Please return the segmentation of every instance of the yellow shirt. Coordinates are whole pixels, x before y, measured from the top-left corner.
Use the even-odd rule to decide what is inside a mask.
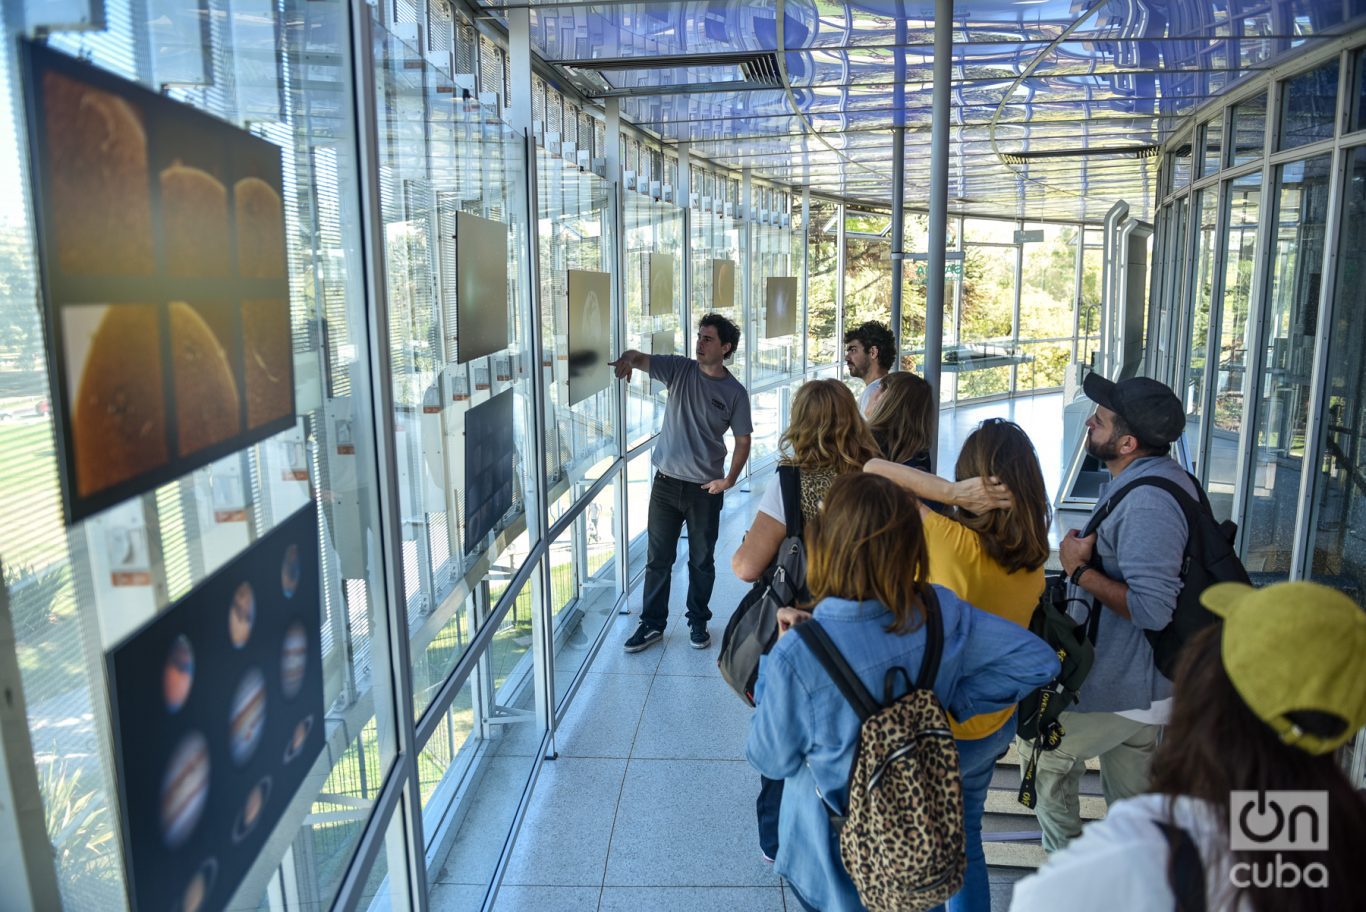
[[[930,562],[929,581],[947,588],[974,606],[1026,628],[1044,587],[1044,568],[1007,573],[984,549],[978,534],[955,520],[931,512],[924,515],[923,520]],[[960,740],[979,740],[998,731],[1011,716],[1014,707],[976,716],[962,722],[950,719],[953,735]]]

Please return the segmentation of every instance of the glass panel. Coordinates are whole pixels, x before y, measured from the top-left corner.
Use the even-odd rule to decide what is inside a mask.
[[[1207,176],[1215,173],[1220,169],[1222,162],[1223,119],[1221,114],[1203,127],[1203,152],[1201,170],[1201,176]]]
[[[615,454],[616,412],[614,401],[623,385],[613,380],[607,366],[599,377],[605,385],[593,393],[593,384],[578,385],[602,353],[588,347],[571,363],[570,345],[577,349],[582,340],[604,339],[609,353],[619,311],[611,278],[605,280],[608,302],[599,301],[597,295],[584,297],[582,313],[570,314],[569,271],[614,273],[615,251],[613,200],[616,191],[605,181],[539,148],[536,153],[539,218],[538,230],[541,327],[548,366],[544,379],[547,408],[546,445],[546,470],[550,493],[549,521],[553,523],[573,501],[559,498],[574,483],[596,476]],[[569,400],[585,388],[591,391],[577,403]],[[570,325],[576,316],[580,324]]]
[[[684,332],[680,323],[683,300],[683,269],[686,264],[682,256],[683,212],[676,207],[635,193],[626,193],[625,198],[625,233],[626,346],[630,348],[652,354],[687,353],[691,343],[690,334]],[[636,371],[630,384],[623,387],[627,395],[627,444],[633,447],[658,431],[663,414],[663,386],[651,382],[648,373]],[[657,300],[668,295],[669,301]]]
[[[1304,452],[1313,356],[1317,327],[1331,163],[1330,155],[1278,167],[1274,246],[1264,334],[1265,364],[1258,381],[1260,400],[1257,410],[1251,502],[1244,528],[1244,561],[1250,572],[1267,574],[1283,580],[1289,574]]]
[[[631,459],[627,467],[627,531],[629,544],[630,568],[629,579],[633,584],[643,572],[646,559],[648,507],[651,481],[653,477],[652,452],[648,450]]]
[[[1188,141],[1187,143],[1179,147],[1169,159],[1171,181],[1169,192],[1178,190],[1186,186],[1190,183],[1192,175],[1192,148]]]
[[[1253,98],[1235,105],[1233,109],[1232,122],[1233,140],[1230,144],[1230,167],[1261,159],[1265,146],[1266,94],[1264,93]]]
[[[1044,231],[1044,241],[1022,244],[1020,320],[1019,333],[1023,362],[1017,370],[1017,388],[1022,391],[1062,386],[1071,352],[1071,329],[1074,320],[1076,257],[1083,229],[1078,226],[1027,224],[1025,230]]]
[[[839,205],[814,198],[811,202],[811,222],[807,230],[806,249],[806,299],[807,367],[822,365],[834,365],[837,352],[842,351],[835,338],[835,274],[839,266],[837,246],[836,220],[839,216]]]
[[[980,219],[966,218],[963,222],[963,232],[965,241],[970,244],[977,243],[985,243],[1010,245],[1015,243],[1015,233],[1019,226],[1017,222],[997,219]]]
[[[1206,488],[1215,515],[1221,520],[1230,518],[1235,487],[1239,443],[1243,427],[1246,362],[1251,341],[1248,337],[1257,227],[1261,201],[1261,174],[1255,173],[1229,183],[1226,206],[1227,224],[1224,249],[1223,284],[1219,315],[1220,330],[1213,417]]]
[[[1102,230],[1087,228],[1083,233],[1082,287],[1079,291],[1079,312],[1077,326],[1078,339],[1076,361],[1081,364],[1092,366],[1093,357],[1099,348],[1101,328],[1101,283],[1104,253]]]
[[[1217,188],[1210,187],[1199,191],[1196,196],[1197,218],[1196,258],[1189,328],[1186,377],[1183,396],[1187,415],[1186,441],[1192,464],[1190,469],[1199,476],[1203,461],[1197,449],[1204,418],[1204,405],[1209,337],[1209,325],[1213,296],[1218,206]]]
[[[522,328],[530,319],[525,300],[524,251],[527,246],[523,196],[523,147],[476,102],[451,103],[454,85],[430,65],[413,66],[423,55],[399,38],[383,31],[376,64],[378,123],[403,123],[409,127],[382,131],[380,146],[395,437],[403,525],[404,577],[414,679],[414,714],[420,717],[430,697],[463,654],[474,628],[468,606],[470,590],[490,564],[505,557],[514,573],[530,548],[525,509],[534,488],[524,454],[532,451],[529,377],[516,367],[527,357]],[[468,357],[480,331],[473,325],[456,328],[472,314],[499,310],[504,323],[479,357]],[[506,290],[500,302],[461,301],[459,296],[502,284]],[[458,269],[473,269],[482,260],[499,268],[470,278],[456,275]],[[500,485],[471,484],[472,478],[493,479],[495,464],[508,467]],[[488,244],[466,263],[458,245]],[[506,429],[505,438],[492,434],[494,428]]]
[[[1284,150],[1320,140],[1333,138],[1336,121],[1339,74],[1339,64],[1336,59],[1328,64],[1288,80],[1281,85],[1282,117],[1278,147]]]
[[[322,686],[320,713],[304,731],[321,732],[324,744],[297,793],[270,796],[281,823],[261,846],[256,864],[235,884],[238,906],[256,908],[271,894],[305,895],[320,908],[331,906],[381,785],[393,769],[397,739],[383,581],[379,572],[374,430],[367,391],[374,387],[363,346],[367,311],[360,264],[357,146],[348,6],[338,3],[290,3],[287,17],[269,2],[203,0],[192,15],[151,19],[152,3],[110,3],[104,31],[50,34],[48,45],[251,133],[277,150],[283,193],[274,199],[282,220],[288,283],[283,350],[255,350],[259,359],[293,359],[295,427],[78,524],[66,526],[61,509],[32,227],[33,203],[21,164],[28,148],[16,59],[18,22],[38,28],[52,8],[43,3],[9,4],[0,63],[0,121],[6,149],[0,156],[0,197],[7,201],[0,231],[0,327],[5,327],[0,377],[0,409],[20,413],[1,423],[0,543],[40,789],[46,807],[73,814],[73,825],[54,831],[56,873],[64,909],[101,911],[127,908],[122,847],[118,793],[103,655],[296,514],[317,493],[320,596],[318,607]],[[185,855],[167,853],[168,876],[190,878],[205,859]],[[195,168],[209,201],[216,176]],[[231,770],[214,774],[217,789],[232,781]],[[187,143],[186,157],[204,151]]]
[[[442,908],[442,893],[456,893],[466,898],[454,908],[475,907],[489,886],[546,731],[534,711],[536,687],[529,654],[519,642],[531,640],[529,622],[538,572],[517,597],[517,604],[500,625],[492,650],[483,656],[418,755],[423,812],[423,830],[431,863],[428,873],[433,907]],[[519,660],[507,661],[520,650]]]
[[[844,316],[844,325],[846,332],[865,322],[875,320],[886,324],[890,319],[891,281],[890,263],[891,249],[890,240],[848,237],[846,243]]]
[[[810,203],[810,221],[808,239],[808,278],[807,299],[808,367],[831,364],[836,360],[837,350],[842,351],[835,338],[835,311],[837,256],[836,222],[838,209],[837,204],[813,198]]]
[[[554,611],[551,632],[554,654],[555,703],[560,705],[602,632],[615,616],[617,598],[620,592],[614,556],[617,552],[614,530],[617,487],[622,481],[619,475],[617,481],[608,485],[586,507],[551,546],[548,553],[552,588],[549,604]]]
[[[1315,478],[1311,578],[1343,590],[1359,602],[1366,596],[1366,358],[1361,357],[1366,348],[1366,220],[1366,147],[1355,148],[1348,161],[1333,299],[1333,323],[1327,337],[1327,377],[1324,395],[1322,453]]]
[[[801,368],[802,323],[800,273],[792,255],[793,231],[770,225],[751,225],[751,318],[744,332],[751,340],[750,347],[755,353],[750,381],[751,386],[757,388]],[[790,311],[787,315],[775,314],[775,323],[768,323],[767,300],[769,278],[791,278],[796,289],[796,297],[787,295],[775,299],[775,304],[783,302]],[[782,319],[791,319],[793,332],[783,333]]]
[[[945,345],[945,370],[957,374],[957,395],[960,400],[1009,392],[1011,381],[1010,366],[1016,359],[1012,330],[1015,295],[1016,262],[1021,248],[1012,244],[1004,247],[967,245],[963,262],[964,275],[958,345]],[[1012,242],[1015,229],[1013,223],[991,222],[985,224],[1008,225]],[[969,234],[972,220],[967,220],[964,234]]]
[[[692,292],[691,309],[692,324],[680,340],[681,351],[690,354],[700,318],[707,313],[717,312],[736,323],[743,330],[739,348],[727,364],[728,369],[743,380],[746,360],[754,340],[744,335],[744,266],[741,260],[740,241],[742,225],[733,218],[707,211],[694,212],[691,245]]]
[[[1351,99],[1351,113],[1349,119],[1349,131],[1366,129],[1366,47],[1357,51],[1354,56],[1353,69],[1357,76],[1357,88]]]

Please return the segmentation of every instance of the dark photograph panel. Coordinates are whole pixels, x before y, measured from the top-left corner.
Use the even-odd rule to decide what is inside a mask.
[[[207,130],[190,118],[157,117],[152,117],[154,158],[153,169],[156,176],[164,246],[165,275],[180,278],[227,278],[231,272],[231,236],[229,188],[232,182],[227,155],[229,148],[221,139],[221,130]]]
[[[648,272],[649,284],[648,313],[652,316],[668,315],[673,312],[674,296],[674,258],[671,254],[653,253],[648,256]]]
[[[324,748],[317,509],[311,502],[106,655],[132,908],[139,911],[193,908],[201,912],[223,910]]]
[[[254,142],[236,142],[231,163],[233,210],[238,272],[241,277],[252,279],[287,279],[287,260],[284,239],[283,184],[279,147],[247,134]],[[241,133],[227,126],[232,133]]]
[[[488,534],[513,505],[516,485],[514,419],[513,413],[514,391],[509,389],[474,407],[465,414],[464,548],[466,555],[481,547]]]
[[[457,216],[456,236],[457,342],[457,362],[463,363],[504,350],[509,344],[508,301],[508,277],[509,261],[507,224],[460,212]]]
[[[244,355],[244,389],[248,428],[256,428],[286,418],[292,418],[294,411],[294,382],[291,328],[288,301],[283,299],[249,299],[242,302],[241,309]]]
[[[610,299],[611,277],[609,273],[577,270],[568,270],[568,365],[569,405],[574,405],[607,388],[611,378],[610,359]]]
[[[177,454],[187,455],[230,439],[240,432],[241,402],[232,366],[241,360],[236,344],[236,317],[233,305],[220,301],[191,303],[173,300],[169,306],[169,328],[171,349],[173,397],[176,406]]]
[[[170,457],[167,440],[168,420],[165,405],[159,306],[150,304],[76,305],[63,308],[63,338],[67,347],[62,360],[71,370],[66,386],[75,392],[68,417],[75,458],[67,469],[74,472],[76,494],[88,497],[166,466]]]
[[[735,262],[728,259],[712,259],[712,310],[721,311],[734,307],[735,275]]]
[[[54,415],[66,518],[73,523],[285,429],[295,421],[295,399],[280,148],[258,136],[37,43],[22,44],[37,233]]]
[[[796,331],[797,301],[797,279],[793,277],[770,277],[766,279],[765,294],[765,338],[772,338],[793,335]]]
[[[148,136],[143,110],[126,99],[68,74],[40,67],[30,75],[41,88],[42,101],[40,106],[46,129],[34,137],[41,138],[48,191],[49,248],[59,270],[74,276],[151,276],[155,268],[150,187]]]

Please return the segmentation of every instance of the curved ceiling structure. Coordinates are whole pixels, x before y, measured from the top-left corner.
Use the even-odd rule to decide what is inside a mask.
[[[750,168],[755,176],[869,204],[886,205],[891,197],[891,127],[906,125],[906,205],[925,206],[928,196],[933,18],[932,3],[889,0],[848,4],[803,0],[763,4],[733,0],[663,3],[518,1],[480,4],[494,16],[509,6],[530,6],[533,48],[589,97],[619,96],[623,118],[728,169]],[[1097,221],[1120,198],[1144,216],[1153,204],[1157,161],[1145,152],[1165,142],[1203,102],[1283,60],[1352,29],[1348,22],[1366,13],[1366,0],[980,0],[958,3],[955,9],[949,183],[950,208],[961,213]]]

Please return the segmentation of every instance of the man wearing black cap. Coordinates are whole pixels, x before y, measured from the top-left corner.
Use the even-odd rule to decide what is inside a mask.
[[[1087,759],[1099,757],[1103,790],[1108,803],[1147,791],[1149,762],[1170,707],[1171,683],[1157,670],[1145,630],[1159,630],[1170,624],[1182,584],[1180,574],[1188,532],[1185,515],[1171,494],[1144,484],[1130,491],[1090,536],[1071,528],[1059,546],[1059,554],[1078,621],[1088,618],[1087,604],[1096,606],[1095,663],[1080,692],[1079,703],[1059,719],[1066,732],[1059,749],[1039,754],[1036,778],[1038,816],[1046,851],[1056,851],[1081,832],[1078,789]],[[1193,479],[1169,456],[1170,446],[1185,431],[1185,412],[1178,397],[1164,384],[1141,376],[1114,383],[1093,372],[1084,379],[1084,393],[1098,406],[1087,422],[1086,451],[1104,463],[1112,477],[1098,501],[1097,512],[1109,497],[1142,476],[1156,475],[1171,479],[1193,496],[1198,496]]]

